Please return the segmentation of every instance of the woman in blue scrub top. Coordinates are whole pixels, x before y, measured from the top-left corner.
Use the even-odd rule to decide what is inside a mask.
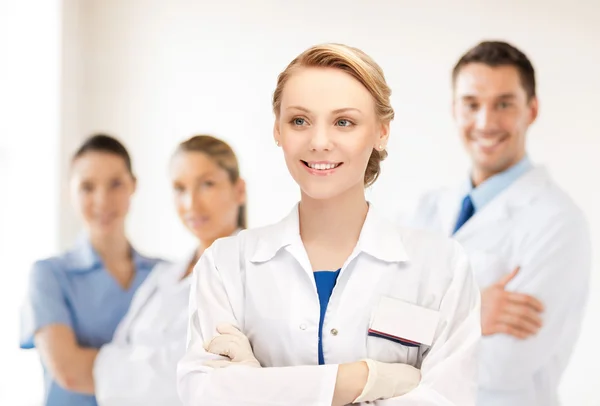
[[[141,255],[131,247],[125,232],[125,221],[136,185],[128,152],[120,142],[106,135],[95,135],[84,142],[72,158],[71,173],[71,187],[73,200],[86,229],[85,236],[69,251],[57,256],[36,262],[31,272],[26,302],[22,314],[21,349],[38,348],[44,369],[45,387],[45,406],[96,405],[92,380],[89,376],[99,347],[111,340],[116,327],[127,311],[134,293],[159,261]]]

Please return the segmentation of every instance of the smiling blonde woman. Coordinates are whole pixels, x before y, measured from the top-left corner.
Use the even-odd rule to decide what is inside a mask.
[[[204,253],[194,271],[188,333],[191,341],[178,369],[179,392],[185,406],[214,405],[248,406],[253,405],[340,405],[386,400],[385,405],[474,405],[475,389],[476,349],[480,334],[480,297],[462,248],[450,239],[396,228],[383,218],[365,198],[365,187],[374,183],[380,171],[380,162],[385,158],[391,120],[395,116],[389,100],[391,93],[380,67],[362,51],[344,45],[328,44],[312,47],[294,59],[279,77],[273,100],[275,143],[281,147],[290,174],[300,187],[301,199],[288,216],[278,223],[217,241]]]

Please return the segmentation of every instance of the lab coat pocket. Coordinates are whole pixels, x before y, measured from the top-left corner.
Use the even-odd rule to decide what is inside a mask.
[[[427,346],[431,345],[439,320],[439,315],[437,311],[426,308],[395,298],[382,296],[379,301],[370,318],[367,341],[367,353],[370,358],[384,362],[404,363],[415,366],[417,365],[421,346]]]
[[[401,363],[416,366],[420,347],[418,344],[401,343],[400,341],[374,334],[369,333],[367,339],[367,357],[377,361],[391,363]]]

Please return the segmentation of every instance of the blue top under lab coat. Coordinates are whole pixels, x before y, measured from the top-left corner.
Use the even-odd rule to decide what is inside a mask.
[[[132,249],[132,254],[136,272],[134,279],[128,289],[123,289],[106,269],[88,240],[84,239],[72,250],[61,255],[36,262],[31,271],[26,301],[22,310],[20,346],[24,349],[34,348],[34,333],[40,329],[51,324],[60,324],[68,326],[74,331],[78,344],[83,347],[99,348],[105,343],[110,342],[119,322],[127,312],[134,293],[146,278],[152,269],[161,260],[144,257]],[[66,390],[59,386],[44,366],[45,394],[44,406],[97,406],[94,396],[83,395]]]
[[[320,317],[318,333],[318,359],[319,365],[325,365],[322,342],[322,330],[325,316],[330,298],[336,283],[340,270],[334,272],[330,271],[320,271],[314,272],[314,274],[320,306]]]

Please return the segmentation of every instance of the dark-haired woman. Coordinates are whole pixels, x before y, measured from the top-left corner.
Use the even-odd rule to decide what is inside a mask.
[[[22,313],[21,348],[38,348],[44,369],[45,393],[44,406],[96,406],[91,368],[100,347],[111,340],[117,326],[126,313],[135,292],[159,260],[140,255],[129,243],[125,230],[125,221],[136,185],[129,154],[126,149],[118,140],[106,135],[94,135],[83,143],[72,158],[70,177],[72,196],[75,207],[85,227],[85,233],[73,249],[58,256],[38,261],[32,268],[26,302]]]

